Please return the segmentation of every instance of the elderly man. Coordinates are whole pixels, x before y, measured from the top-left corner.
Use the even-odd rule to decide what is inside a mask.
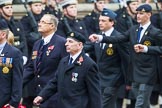
[[[157,79],[157,54],[162,54],[161,39],[162,41],[162,32],[158,29],[151,25],[150,19],[152,10],[151,6],[148,4],[143,4],[136,9],[137,13],[137,21],[139,24],[132,27],[128,30],[129,31],[123,34],[125,35],[121,35],[114,37],[109,37],[93,34],[89,37],[90,40],[94,42],[96,41],[108,43],[128,42],[129,40],[130,44],[130,52],[133,70],[132,68],[132,89],[136,97],[136,101],[135,108],[148,108],[150,104],[150,96]]]
[[[70,55],[62,59],[58,67],[57,73],[56,75],[47,85],[34,100],[34,104],[39,105],[41,102],[46,100],[51,96],[57,92],[58,92],[59,96],[58,101],[58,108],[101,108],[101,106],[100,83],[98,74],[98,70],[97,66],[93,60],[86,56],[84,52],[83,51],[83,45],[85,41],[85,38],[79,33],[75,32],[71,32],[68,36],[66,44],[65,44],[67,52],[71,54]]]
[[[11,46],[7,43],[7,39],[9,31],[8,25],[7,24],[5,20],[1,19],[0,22],[0,83],[1,81],[0,86],[0,108],[4,107],[3,106],[11,108],[18,108],[19,103],[22,95],[22,89],[23,75],[22,77],[23,69],[23,61],[21,52],[16,48],[12,46]]]
[[[61,59],[67,54],[66,52],[65,45],[64,45],[66,41],[63,37],[57,35],[55,32],[57,28],[58,21],[56,17],[53,15],[49,14],[45,14],[41,19],[38,25],[38,30],[42,35],[42,39],[38,40],[34,45],[33,47],[32,56],[30,62],[27,66],[24,71],[24,77],[23,82],[25,84],[23,85],[28,87],[26,90],[24,87],[24,100],[25,100],[24,104],[28,106],[28,108],[32,108],[32,106],[33,100],[43,88],[49,80],[53,78],[55,74],[56,70]],[[55,95],[50,98],[50,99],[40,106],[40,108],[56,108],[55,103],[56,105],[57,96]],[[52,107],[51,105],[52,103]]]

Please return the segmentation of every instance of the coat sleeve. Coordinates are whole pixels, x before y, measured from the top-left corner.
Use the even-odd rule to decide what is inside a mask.
[[[38,95],[39,97],[40,95],[43,99],[43,101],[47,100],[49,98],[57,92],[57,73],[59,72],[56,72],[55,77],[48,82],[47,84],[41,91]]]
[[[16,106],[19,104],[22,94],[22,88],[23,76],[22,72],[23,74],[23,61],[22,56],[20,52],[20,51],[15,52],[17,53],[13,53],[17,56],[13,58],[13,67],[12,71],[13,69],[12,73],[13,71],[12,76],[12,91],[11,98],[9,102],[9,104],[15,107],[15,108],[19,106]]]
[[[89,98],[89,107],[87,108],[101,108],[101,94],[100,83],[98,71],[97,65],[94,63],[89,67],[90,68],[86,71],[88,71],[86,77],[86,82]]]

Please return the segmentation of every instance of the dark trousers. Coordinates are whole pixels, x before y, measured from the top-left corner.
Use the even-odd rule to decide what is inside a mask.
[[[150,104],[150,97],[154,86],[152,85],[142,84],[134,82],[132,84],[132,90],[136,98],[135,108],[149,108]]]
[[[116,104],[117,94],[117,88],[113,87],[105,87],[107,88],[102,88],[102,105],[103,107],[101,108],[116,108]]]
[[[25,107],[28,108],[33,108],[33,103],[34,97],[30,97],[32,96],[23,98],[23,105],[27,106]]]

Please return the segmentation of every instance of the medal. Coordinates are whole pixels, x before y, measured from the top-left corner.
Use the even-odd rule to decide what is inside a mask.
[[[149,46],[151,46],[151,42],[149,41],[144,41],[144,45]]]
[[[113,55],[114,52],[112,46],[113,48],[113,44],[109,44],[108,46],[109,46],[106,51],[107,55]]]
[[[3,67],[2,71],[5,75],[6,74],[9,72],[9,68],[5,66],[6,67]]]
[[[109,47],[106,51],[107,55],[113,55],[114,51],[113,53],[113,49]]]
[[[73,82],[77,82],[78,73],[72,73],[72,80]]]

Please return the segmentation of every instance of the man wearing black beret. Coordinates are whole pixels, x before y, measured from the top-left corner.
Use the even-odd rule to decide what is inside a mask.
[[[58,92],[59,95],[58,100],[58,108],[101,108],[101,103],[100,86],[100,82],[98,74],[98,69],[96,63],[83,52],[83,44],[85,43],[85,39],[84,36],[77,32],[70,32],[67,37],[67,40],[65,44],[66,48],[66,50],[70,55],[62,59],[59,64],[56,76],[50,81],[47,85],[39,94],[34,100],[34,104],[39,105],[40,105],[41,102],[46,100],[51,96],[57,92]]]
[[[130,53],[132,65],[132,79],[131,77],[132,85],[132,89],[134,94],[136,98],[136,101],[135,108],[148,108],[150,104],[150,96],[152,92],[154,86],[157,80],[157,55],[162,53],[161,40],[162,42],[162,32],[158,29],[156,29],[152,24],[151,26],[150,18],[152,14],[152,9],[150,5],[148,4],[143,4],[136,9],[137,13],[137,21],[139,24],[132,27],[126,32],[121,35],[114,37],[103,36],[99,35],[93,34],[88,38],[93,42],[97,42],[96,41],[104,43],[111,43],[126,42],[130,42]]]
[[[2,19],[0,21],[0,83],[1,81],[0,86],[0,108],[3,108],[3,106],[7,108],[18,108],[19,103],[22,96],[22,85],[23,61],[21,52],[16,48],[12,46],[11,46],[7,43],[7,39],[9,31],[9,29],[6,21]]]

